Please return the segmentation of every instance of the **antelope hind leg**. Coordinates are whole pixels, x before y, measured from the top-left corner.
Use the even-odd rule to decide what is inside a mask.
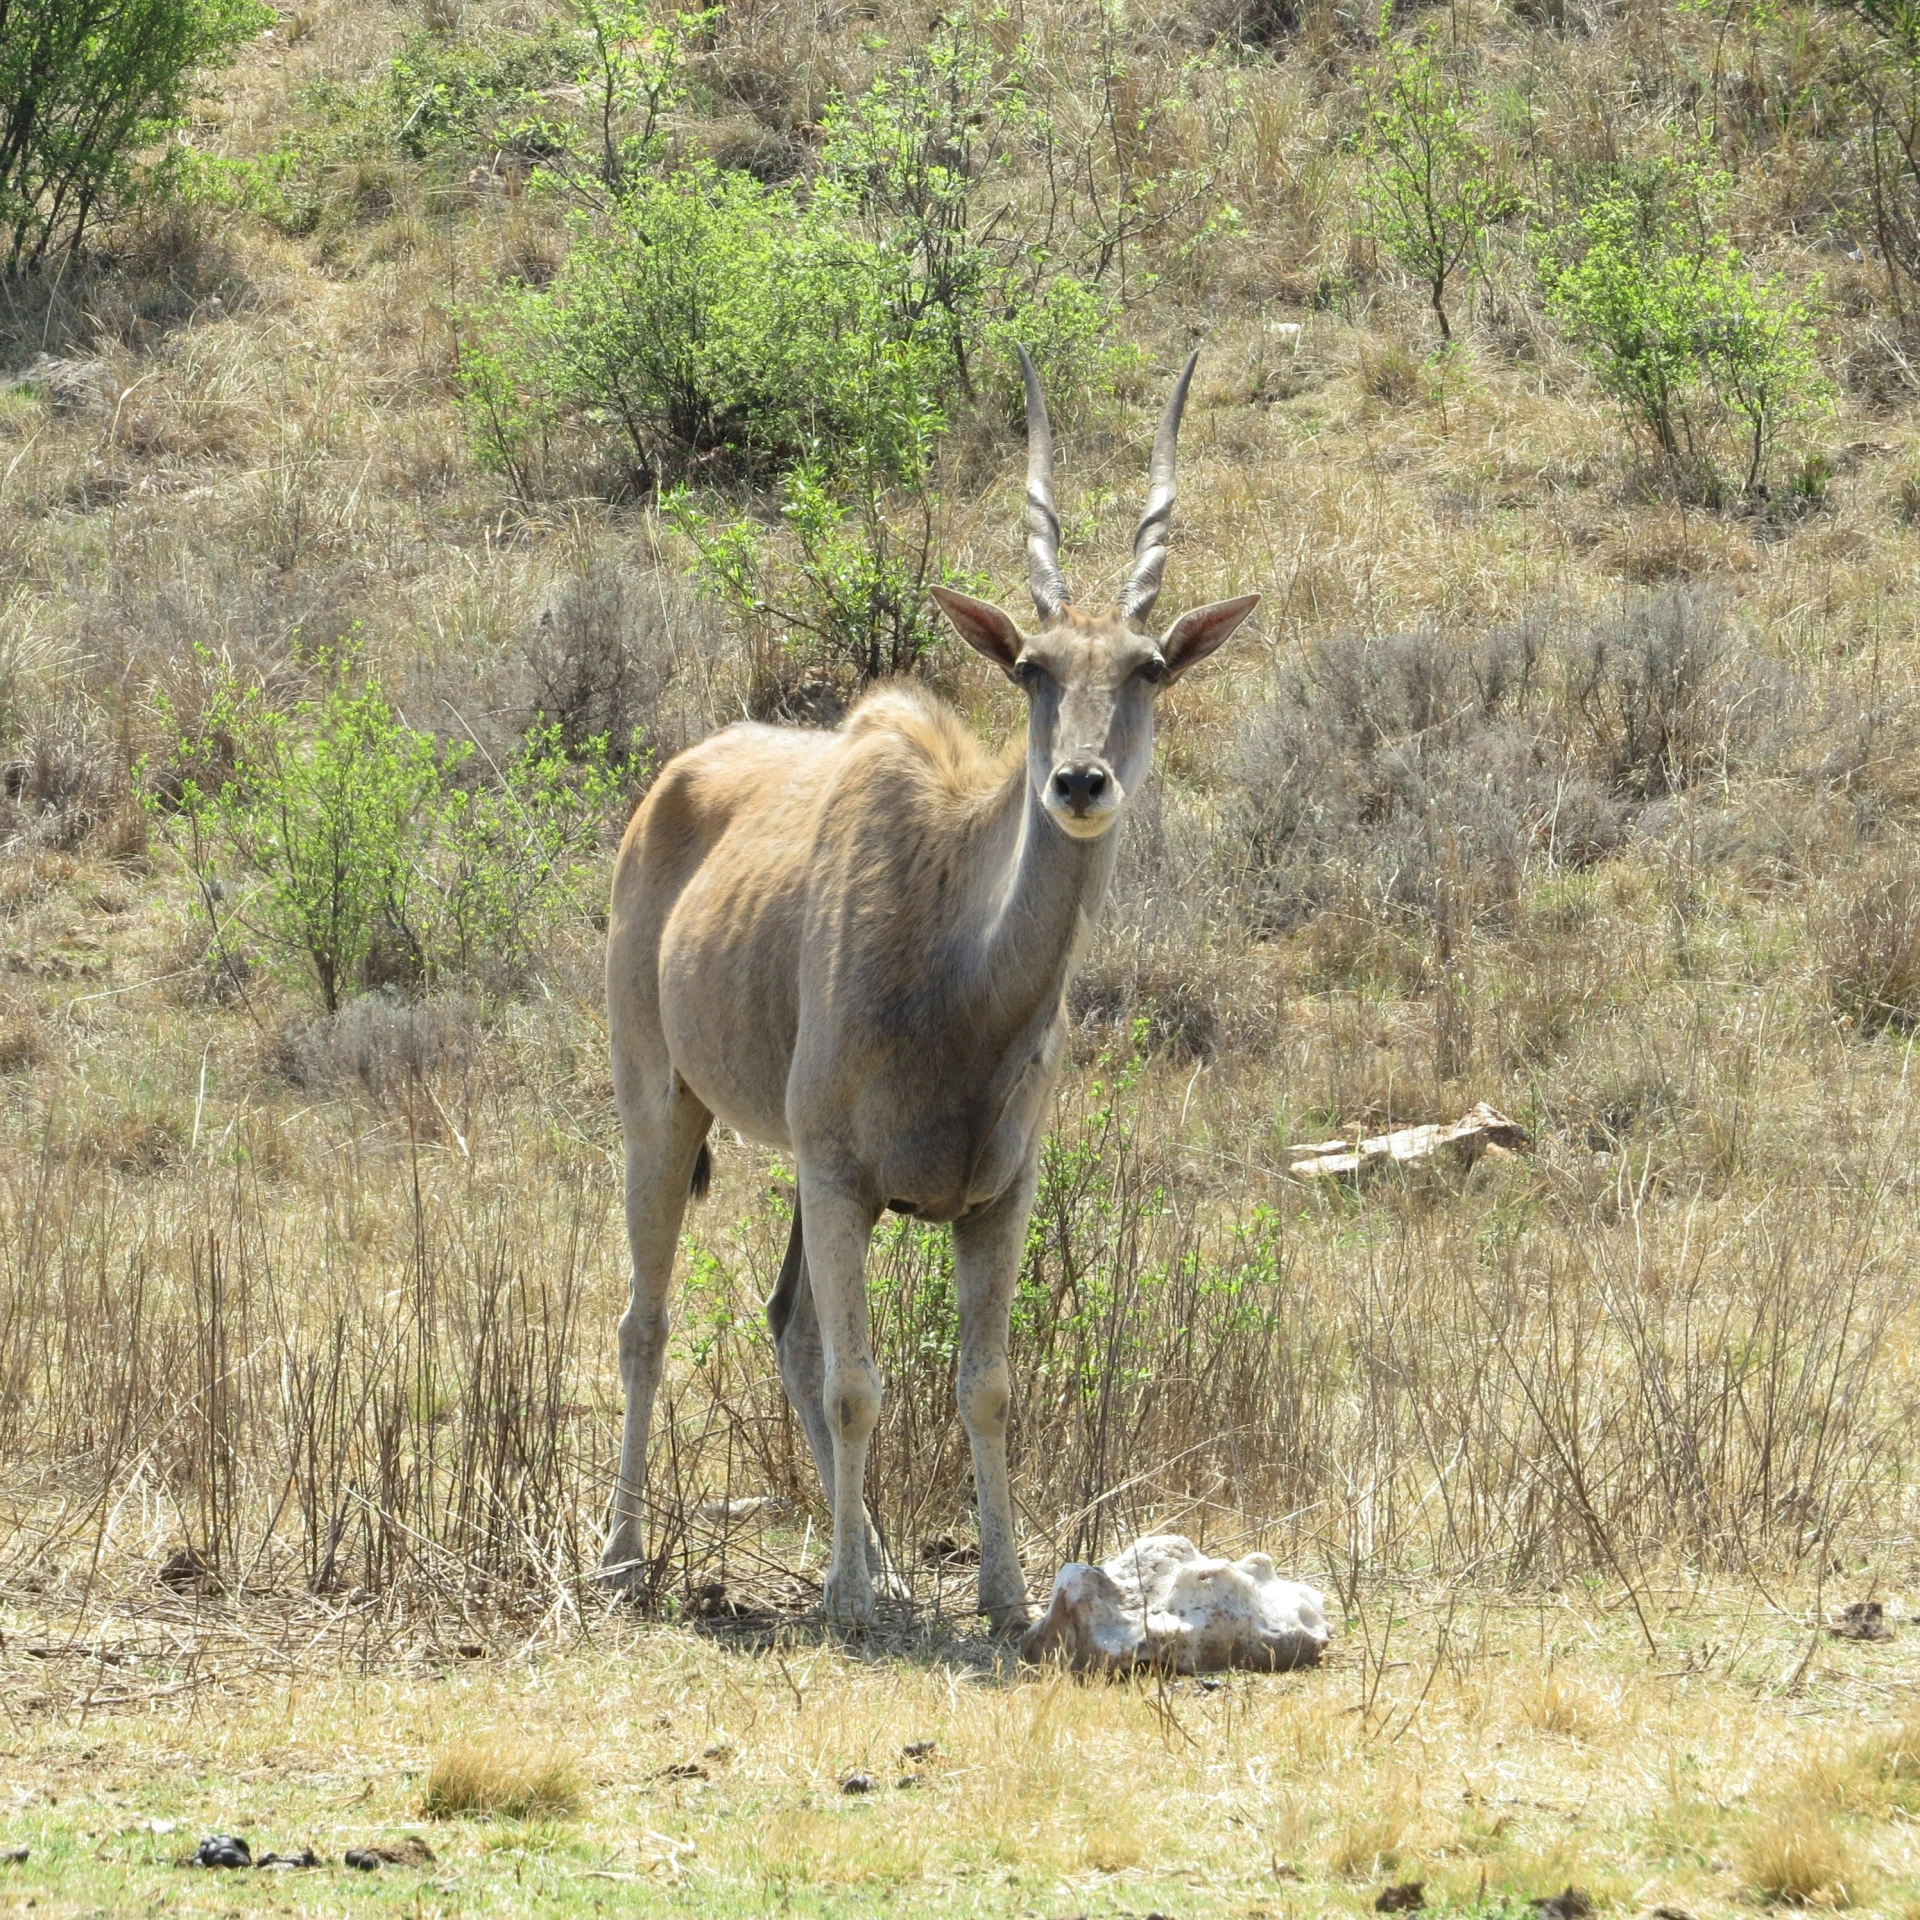
[[[801,1213],[796,1199],[793,1224],[776,1287],[766,1306],[783,1386],[804,1433],[827,1500],[832,1502],[834,1478],[832,1433],[827,1421],[824,1397],[824,1348],[805,1260]],[[869,1515],[866,1521],[867,1552],[881,1591],[888,1598],[907,1598],[907,1587],[891,1566]]]
[[[832,1475],[829,1486],[833,1516],[833,1547],[823,1596],[828,1617],[851,1624],[864,1624],[874,1618],[874,1591],[868,1556],[868,1523],[864,1500],[864,1475],[869,1442],[881,1405],[881,1385],[871,1352],[865,1267],[876,1211],[832,1182],[811,1173],[803,1161],[799,1184],[804,1217],[804,1258],[821,1346],[821,1402],[832,1449]]]
[[[668,1298],[679,1234],[712,1116],[675,1075],[673,1094],[653,1111],[622,1112],[626,1148],[625,1199],[632,1264],[631,1300],[619,1324],[619,1355],[625,1404],[621,1454],[609,1535],[598,1575],[604,1584],[625,1589],[639,1584],[644,1572],[646,1549],[643,1506],[649,1429],[669,1331]]]
[[[970,1442],[975,1478],[980,1542],[979,1610],[1003,1633],[1024,1628],[1030,1617],[1015,1535],[1007,1461],[1007,1434],[1011,1389],[1007,1355],[1009,1317],[1037,1176],[1037,1156],[1031,1156],[1012,1190],[954,1225],[957,1297],[961,1342],[956,1398]]]

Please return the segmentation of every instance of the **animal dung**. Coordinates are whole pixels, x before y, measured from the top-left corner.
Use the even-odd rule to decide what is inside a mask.
[[[1894,1637],[1886,1621],[1883,1602],[1870,1600],[1852,1602],[1842,1609],[1828,1627],[1832,1637],[1861,1641],[1885,1641]]]
[[[215,1588],[218,1584],[217,1574],[212,1565],[191,1547],[183,1547],[171,1554],[158,1570],[156,1576],[159,1582],[176,1592],[182,1592]]]
[[[1301,1179],[1340,1177],[1359,1179],[1393,1166],[1410,1167],[1442,1157],[1466,1166],[1485,1156],[1503,1157],[1524,1148],[1529,1143],[1525,1129],[1482,1101],[1453,1125],[1423,1125],[1369,1137],[1344,1137],[1295,1148],[1289,1172]]]
[[[215,1834],[203,1838],[194,1855],[194,1865],[208,1869],[239,1869],[253,1865],[249,1843],[239,1836]]]
[[[1590,1920],[1595,1910],[1593,1899],[1585,1890],[1569,1883],[1560,1894],[1533,1899],[1529,1903],[1542,1920]]]
[[[1383,1889],[1374,1902],[1375,1912],[1394,1913],[1414,1911],[1424,1908],[1424,1882],[1410,1881],[1390,1885]]]
[[[840,1791],[847,1795],[860,1795],[869,1794],[875,1791],[877,1783],[871,1774],[864,1772],[852,1772],[840,1781]]]
[[[1240,1666],[1281,1671],[1317,1663],[1328,1639],[1323,1599],[1318,1590],[1277,1577],[1270,1557],[1259,1552],[1234,1561],[1207,1557],[1182,1535],[1145,1536],[1100,1566],[1071,1562],[1057,1574],[1046,1612],[1019,1642],[1021,1658],[1035,1662],[1057,1660],[1076,1671],[1111,1671],[1145,1665],[1189,1674]]]
[[[432,1864],[434,1857],[431,1848],[417,1836],[409,1835],[395,1843],[379,1844],[348,1849],[343,1856],[344,1865],[360,1871],[374,1871],[385,1865],[416,1867]]]

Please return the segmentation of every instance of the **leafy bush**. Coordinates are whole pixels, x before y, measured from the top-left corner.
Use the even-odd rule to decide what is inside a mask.
[[[11,0],[0,12],[0,229],[7,237],[6,269],[38,267],[52,248],[78,249],[90,223],[130,191],[133,157],[179,125],[197,70],[225,64],[239,44],[272,23],[275,14],[258,0]]]
[[[1468,98],[1456,79],[1436,60],[1428,44],[1393,46],[1365,76],[1374,94],[1363,145],[1370,176],[1361,189],[1376,240],[1427,287],[1443,343],[1452,339],[1445,299],[1449,279],[1476,259],[1487,223],[1500,211],[1503,198],[1491,175],[1491,154],[1471,130]]]
[[[395,147],[419,161],[444,153],[464,158],[511,150],[531,159],[564,149],[566,126],[552,90],[579,79],[583,53],[578,35],[550,26],[538,32],[458,35],[423,30],[411,36],[394,56],[379,84],[375,113]]]
[[[188,855],[206,903],[218,951],[231,966],[230,936],[235,921],[309,964],[326,1011],[334,1013],[366,965],[383,925],[407,926],[413,870],[407,855],[419,818],[438,785],[434,741],[399,725],[375,688],[333,690],[318,706],[305,702],[288,717],[267,706],[258,687],[241,691],[230,681],[218,689],[202,722],[232,744],[233,773],[216,791],[205,793],[190,772],[180,784],[180,810],[189,832]],[[205,737],[181,744],[180,759],[205,760]],[[253,901],[237,889],[242,873],[264,883]],[[225,878],[217,871],[223,851],[238,871]]]
[[[1888,269],[1888,289],[1897,312],[1907,313],[1920,277],[1920,14],[1905,0],[1829,0],[1836,9],[1852,15],[1861,31],[1853,44],[1844,47],[1841,65],[1845,87],[1865,109],[1866,196],[1874,237]]]
[[[616,781],[602,754],[584,769],[567,758],[555,729],[538,732],[490,779],[467,782],[472,754],[464,742],[446,746],[403,723],[374,684],[356,678],[351,659],[329,663],[335,676],[325,692],[284,712],[230,674],[221,677],[192,730],[178,730],[155,785],[156,809],[171,791],[188,866],[198,882],[215,960],[237,978],[243,964],[242,935],[256,939],[310,978],[329,1015],[356,989],[394,978],[424,984],[509,981],[524,969],[557,915],[575,902]],[[209,780],[204,769],[225,763],[225,775]]]
[[[662,12],[638,0],[573,0],[574,27],[551,22],[532,32],[498,32],[470,37],[425,31],[411,37],[386,71],[377,112],[396,146],[418,160],[444,153],[461,157],[510,152],[573,189],[617,197],[662,155],[662,118],[685,100],[687,63],[693,45],[713,24],[719,10]]]
[[[1031,208],[1013,166],[1021,150],[1049,146],[1054,132],[1033,73],[1034,53],[1024,36],[1003,53],[974,13],[943,17],[926,46],[858,94],[827,109],[820,167],[841,218],[871,241],[890,276],[886,302],[898,321],[939,341],[958,391],[971,399],[982,358],[1010,366],[1016,340],[1032,353],[1056,403],[1109,372],[1115,302],[1063,267],[1060,238],[1043,208]]]
[[[367,211],[386,183],[417,167],[446,188],[466,179],[477,164],[489,176],[560,193],[578,203],[601,208],[662,157],[664,116],[684,102],[690,50],[714,18],[711,13],[657,13],[630,0],[576,0],[572,14],[520,31],[498,28],[459,34],[429,29],[411,34],[383,69],[368,79],[314,81],[298,89],[299,115],[271,151],[241,161],[182,149],[167,162],[175,185],[197,201],[244,206],[292,233],[309,233],[338,217]]]
[[[1781,435],[1825,407],[1829,391],[1817,363],[1818,284],[1796,297],[1778,277],[1762,282],[1747,266],[1721,224],[1731,183],[1725,173],[1694,157],[1607,167],[1576,186],[1571,213],[1548,233],[1539,264],[1550,308],[1588,353],[1597,377],[1678,478],[1713,501],[1723,494],[1718,464],[1731,445],[1744,468],[1744,489],[1761,489]]]
[[[787,189],[706,168],[638,184],[601,220],[579,219],[573,253],[551,288],[518,294],[507,328],[465,355],[465,400],[487,456],[519,486],[530,486],[535,447],[557,418],[604,419],[617,429],[637,469],[666,490],[666,505],[722,597],[757,622],[773,618],[809,640],[829,673],[863,679],[909,667],[933,641],[923,590],[933,573],[938,501],[931,484],[931,453],[945,422],[946,360],[938,327],[896,305],[896,262],[848,218],[844,199],[820,185],[803,204]],[[781,509],[771,521],[738,510],[712,484],[730,479],[772,485]]]
[[[598,138],[600,181],[616,197],[661,156],[661,118],[683,100],[685,68],[691,44],[722,16],[722,7],[661,13],[645,0],[574,0],[585,26],[585,53],[578,77],[587,94]]]
[[[923,591],[935,574],[940,516],[932,459],[952,406],[973,396],[982,359],[1011,368],[1013,342],[1025,343],[1067,401],[1112,375],[1114,301],[1059,267],[1046,237],[1023,223],[1009,168],[1014,140],[1044,122],[1029,88],[1025,42],[1000,55],[977,22],[947,22],[921,54],[828,113],[820,172],[803,192],[702,163],[661,178],[645,171],[651,148],[606,149],[607,204],[576,214],[570,258],[548,286],[509,288],[477,322],[461,357],[463,399],[483,457],[525,497],[538,491],[555,437],[567,426],[612,429],[639,481],[660,496],[711,586],[757,629],[763,691],[780,695],[786,630],[811,669],[858,682],[911,668],[936,640]],[[707,16],[680,15],[674,33],[690,34]],[[732,488],[772,493],[744,507]]]
[[[625,440],[637,469],[657,483],[720,459],[741,474],[762,476],[806,459],[815,448],[848,448],[900,470],[913,465],[919,426],[940,383],[932,346],[888,301],[886,264],[879,251],[837,220],[831,196],[816,194],[803,207],[789,190],[700,166],[666,180],[642,180],[600,221],[579,217],[568,262],[549,288],[520,290],[490,344],[470,346],[464,360],[465,390],[484,449],[502,467],[530,409],[546,406],[578,418],[604,418]],[[503,425],[520,393],[520,418]]]
[[[725,522],[713,518],[684,490],[667,498],[668,515],[695,547],[705,577],[737,611],[756,622],[772,621],[813,641],[814,663],[832,679],[860,684],[913,669],[941,634],[925,588],[958,579],[937,561],[937,501],[920,471],[905,486],[892,486],[885,467],[871,462],[851,472],[816,463],[794,468],[781,481],[779,525],[770,529],[746,514]],[[771,684],[761,694],[779,694]]]

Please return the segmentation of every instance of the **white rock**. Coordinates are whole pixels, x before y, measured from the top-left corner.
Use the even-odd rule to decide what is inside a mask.
[[[1020,1656],[1031,1661],[1057,1659],[1079,1672],[1155,1664],[1183,1674],[1240,1666],[1270,1670],[1316,1664],[1329,1639],[1322,1595],[1315,1589],[1279,1578],[1268,1555],[1256,1553],[1235,1561],[1205,1557],[1184,1536],[1156,1535],[1142,1538],[1101,1566],[1070,1562],[1056,1577],[1047,1611],[1020,1641]]]

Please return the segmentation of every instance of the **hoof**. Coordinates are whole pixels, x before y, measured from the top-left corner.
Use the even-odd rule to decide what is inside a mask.
[[[839,1582],[830,1577],[826,1585],[824,1596],[824,1610],[829,1623],[843,1628],[858,1629],[872,1625],[876,1617],[876,1605],[871,1586],[865,1583],[856,1588],[851,1582]]]
[[[1031,1614],[1027,1602],[1023,1599],[1006,1605],[994,1606],[983,1602],[978,1610],[988,1621],[994,1638],[1009,1639],[1024,1634],[1031,1625]]]
[[[643,1557],[610,1554],[602,1560],[593,1577],[596,1584],[607,1591],[631,1594],[637,1592],[645,1585],[647,1566]]]

